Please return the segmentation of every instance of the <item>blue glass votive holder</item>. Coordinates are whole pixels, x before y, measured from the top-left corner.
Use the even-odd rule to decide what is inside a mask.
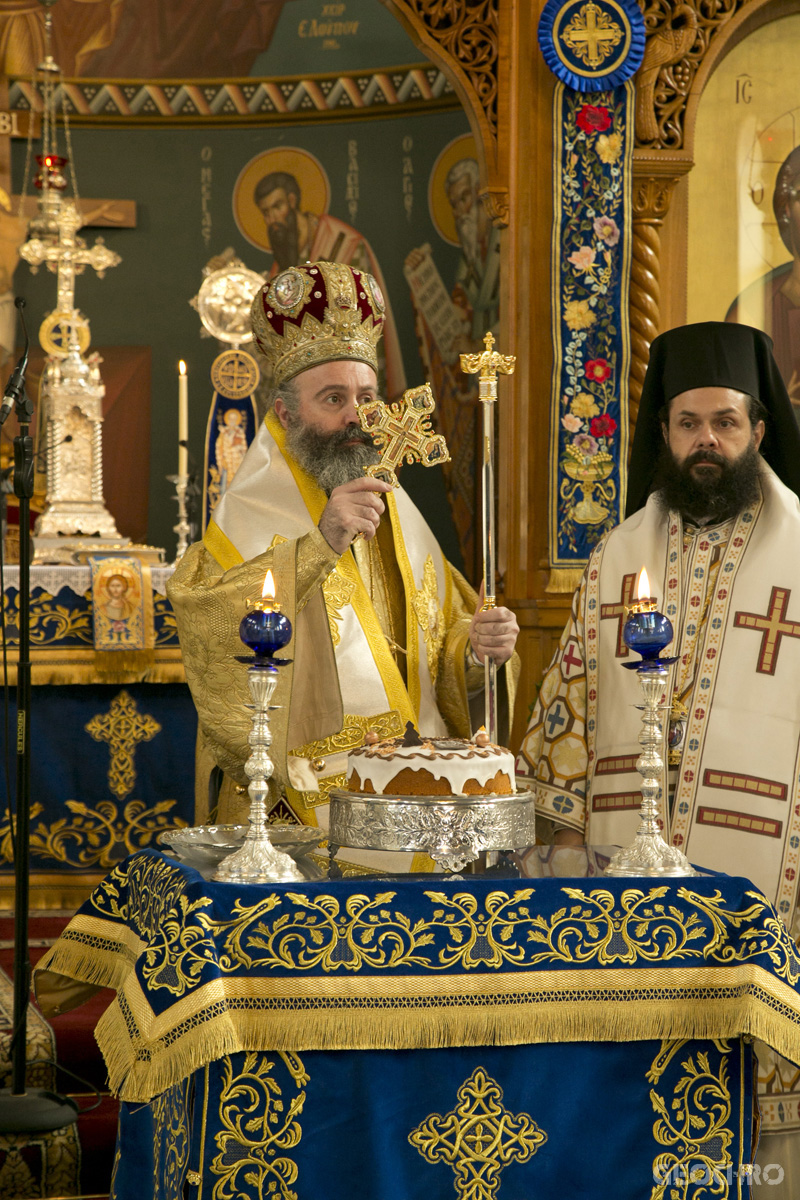
[[[623,639],[628,647],[641,655],[643,663],[657,665],[661,652],[673,639],[673,627],[669,618],[656,610],[654,600],[643,600],[632,606],[623,631]]]
[[[277,608],[268,601],[250,602],[249,610],[240,622],[239,633],[242,642],[254,653],[257,662],[272,659],[273,655],[290,641],[292,634],[292,625],[289,619]]]

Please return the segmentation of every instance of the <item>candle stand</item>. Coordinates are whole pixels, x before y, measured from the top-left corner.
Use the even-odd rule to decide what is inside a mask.
[[[167,481],[175,486],[176,496],[178,507],[178,523],[172,529],[177,535],[176,557],[173,564],[175,567],[185,553],[189,543],[190,529],[187,513],[187,494],[190,478],[188,474],[167,475]]]
[[[266,801],[274,765],[269,755],[272,736],[269,726],[270,701],[277,684],[279,669],[291,660],[274,659],[275,651],[288,643],[292,633],[291,623],[272,602],[263,600],[253,603],[240,624],[240,638],[253,652],[253,656],[237,656],[238,661],[250,663],[247,678],[252,703],[247,706],[252,712],[252,728],[248,738],[252,752],[245,764],[244,770],[250,780],[248,791],[250,799],[249,828],[242,847],[224,859],[216,871],[215,880],[245,884],[302,881],[304,876],[291,857],[273,846],[270,838]]]
[[[655,877],[694,876],[698,874],[681,851],[664,840],[658,826],[658,797],[662,785],[664,762],[660,752],[663,741],[661,714],[669,667],[677,659],[660,657],[660,652],[673,638],[673,626],[666,616],[656,611],[656,601],[644,598],[632,606],[623,633],[626,644],[641,655],[641,662],[621,664],[627,668],[636,671],[642,693],[642,729],[639,736],[642,752],[636,764],[642,779],[642,802],[640,810],[640,825],[632,844],[614,854],[605,872],[608,876]]]

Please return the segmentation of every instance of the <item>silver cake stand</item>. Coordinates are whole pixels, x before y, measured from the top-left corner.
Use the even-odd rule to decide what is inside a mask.
[[[333,788],[329,795],[329,853],[332,861],[340,848],[427,853],[444,870],[459,871],[482,852],[519,849],[535,844],[535,808],[533,791],[519,791],[511,795],[495,796],[461,796],[455,795],[417,796],[367,795]]]

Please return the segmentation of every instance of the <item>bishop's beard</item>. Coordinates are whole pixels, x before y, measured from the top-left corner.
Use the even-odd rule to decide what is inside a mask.
[[[337,487],[364,475],[363,467],[379,462],[379,456],[371,435],[355,425],[330,433],[324,433],[315,426],[306,424],[297,416],[290,414],[287,428],[286,439],[287,448],[301,466],[319,485],[328,495]],[[356,444],[346,445],[354,440]]]
[[[654,487],[659,493],[660,502],[666,511],[678,511],[681,515],[698,521],[720,523],[730,519],[757,501],[761,493],[759,478],[759,454],[753,443],[733,462],[710,450],[698,451],[679,464],[667,446],[662,447]],[[719,470],[703,471],[696,476],[691,473],[691,468],[702,462],[717,464]]]

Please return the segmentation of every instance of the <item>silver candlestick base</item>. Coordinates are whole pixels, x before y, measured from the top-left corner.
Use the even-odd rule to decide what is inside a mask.
[[[214,876],[217,881],[244,883],[300,882],[305,878],[290,855],[274,848],[270,838],[266,802],[268,782],[274,771],[274,765],[268,753],[272,740],[269,724],[269,703],[277,683],[277,671],[275,667],[253,666],[248,669],[248,685],[253,703],[247,706],[253,711],[252,726],[248,739],[252,752],[245,765],[245,772],[251,780],[248,789],[250,799],[249,828],[241,848],[223,859]]]
[[[668,672],[665,666],[639,667],[637,672],[643,695],[642,730],[638,739],[644,750],[637,761],[637,769],[642,776],[642,802],[640,810],[640,825],[633,843],[615,854],[605,872],[609,876],[669,877],[680,876],[694,876],[698,874],[681,851],[665,842],[659,830],[657,801],[660,790],[664,763],[660,753],[663,735],[660,714],[660,706],[664,694]]]
[[[176,474],[167,476],[167,481],[175,485],[178,508],[178,523],[172,529],[177,535],[176,557],[172,565],[176,566],[186,551],[189,543],[190,525],[188,521],[186,497],[189,481],[189,475]]]

